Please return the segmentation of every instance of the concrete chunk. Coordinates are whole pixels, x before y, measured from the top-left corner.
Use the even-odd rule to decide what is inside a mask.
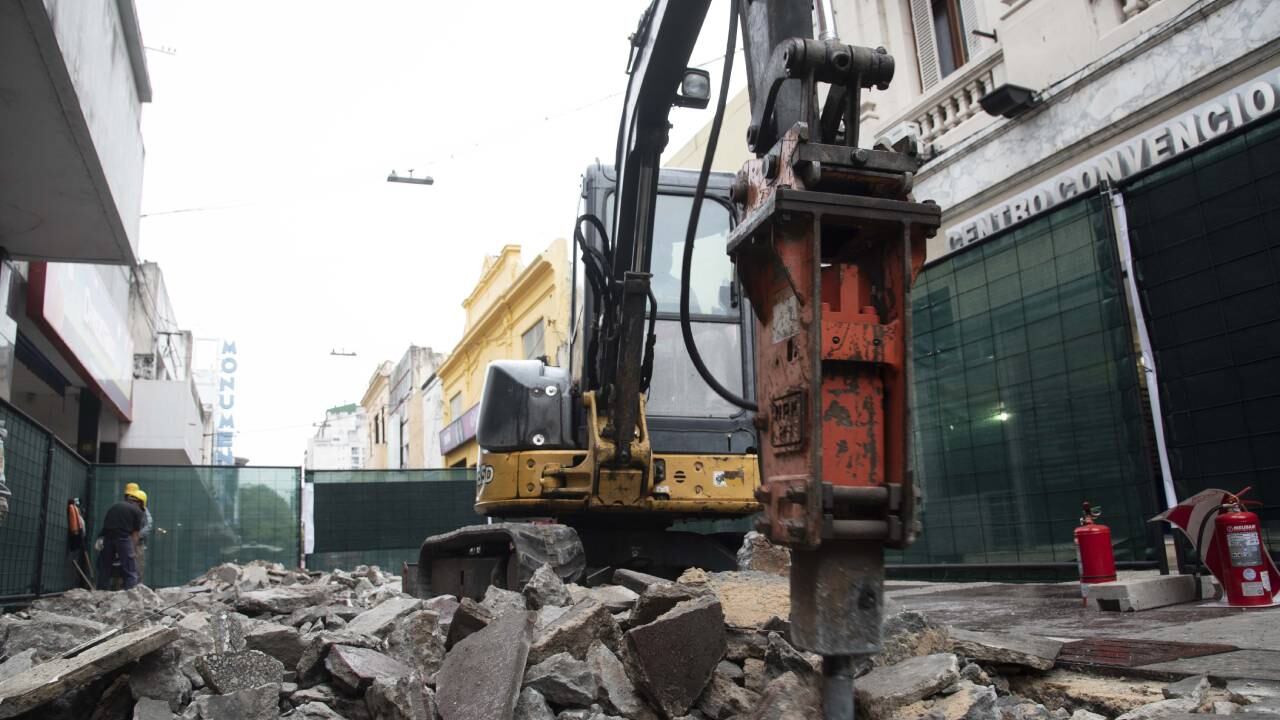
[[[500,588],[491,585],[487,588],[480,605],[486,608],[496,617],[512,611],[522,612],[528,609],[525,598],[521,593]]]
[[[1062,646],[1062,642],[1046,638],[1027,635],[1018,635],[977,632],[954,628],[950,631],[953,651],[968,658],[981,662],[1024,666],[1039,670],[1048,670],[1052,668]]]
[[[304,644],[301,636],[294,628],[274,623],[259,623],[247,629],[243,636],[246,648],[260,651],[277,659],[288,669],[295,669],[304,649]]]
[[[556,715],[549,707],[544,697],[536,690],[530,687],[526,687],[520,692],[514,713],[513,720],[557,720]]]
[[[822,717],[822,708],[820,695],[816,686],[792,673],[786,673],[768,684],[751,720],[785,720],[816,719]]]
[[[671,584],[672,581],[642,572],[628,569],[616,569],[612,576],[612,584],[623,586],[641,595],[649,588],[656,585]]]
[[[315,682],[322,668],[327,654],[334,645],[344,645],[363,648],[375,648],[379,645],[378,641],[368,636],[342,631],[322,631],[305,637],[306,646],[296,668],[296,676],[300,684],[306,685]]]
[[[495,620],[487,626],[462,640],[448,653],[436,678],[438,711],[445,720],[498,720],[511,717],[518,697],[529,652],[533,625],[533,614],[528,612],[511,612]]]
[[[575,658],[584,659],[591,644],[598,641],[611,648],[619,648],[621,629],[607,607],[588,598],[573,606],[570,610],[549,623],[539,634],[529,651],[529,663],[535,664],[557,653],[567,652]]]
[[[56,656],[102,635],[111,629],[107,625],[83,618],[32,610],[30,620],[12,622],[7,625],[8,633],[4,648],[12,656],[24,650],[36,649],[38,658],[45,659]]]
[[[530,609],[539,610],[547,606],[569,606],[572,602],[569,593],[562,580],[549,565],[545,564],[536,570],[522,591]]]
[[[434,695],[431,689],[425,686],[419,676],[415,674],[406,677],[392,678],[376,678],[366,690],[365,701],[371,714],[380,720],[435,720],[436,714]]]
[[[723,612],[719,600],[709,595],[684,602],[650,623],[633,628],[625,634],[626,660],[631,670],[631,676],[640,690],[660,712],[672,717],[685,714],[705,689],[726,649]]]
[[[190,679],[185,675],[180,666],[181,657],[176,644],[172,644],[140,659],[129,671],[129,686],[134,700],[150,699],[163,701],[170,710],[176,712],[186,705],[191,696],[193,685]]]
[[[430,610],[419,610],[398,622],[388,637],[386,643],[387,653],[404,663],[411,666],[425,679],[430,681],[438,670],[446,655],[445,639],[440,628],[437,614]]]
[[[389,634],[398,620],[418,610],[421,606],[421,600],[413,598],[391,598],[360,614],[350,621],[345,628],[349,632],[359,633],[381,638]]]
[[[399,678],[408,676],[413,672],[412,668],[376,650],[335,644],[330,650],[325,660],[325,666],[338,687],[354,695],[362,693],[376,678]]]
[[[220,695],[274,683],[282,683],[285,666],[279,661],[255,649],[232,653],[216,653],[196,658],[195,667],[208,686]]]
[[[602,703],[610,712],[637,720],[655,720],[656,717],[641,698],[628,675],[623,664],[613,652],[602,643],[597,642],[592,644],[587,654],[587,664],[600,683],[599,697]]]
[[[1207,676],[1201,675],[1188,677],[1170,684],[1162,691],[1165,699],[1193,698],[1197,704],[1203,702],[1210,685]]]
[[[330,592],[329,586],[311,585],[281,586],[269,589],[242,593],[236,601],[235,606],[237,610],[250,616],[267,614],[288,615],[300,609],[327,604]]]
[[[599,687],[598,679],[585,662],[574,658],[567,653],[558,653],[527,669],[524,678],[524,684],[537,690],[549,701],[557,706],[568,707],[587,707],[595,700]]]
[[[896,711],[896,716],[904,719],[915,718],[937,720],[993,720],[999,716],[996,706],[997,696],[994,687],[977,685],[969,680],[961,680],[958,685],[950,687],[943,695],[932,701],[924,701],[903,707]],[[1062,717],[1066,718],[1065,711]]]
[[[1238,704],[1246,705],[1270,699],[1275,700],[1280,700],[1280,682],[1274,682],[1258,680],[1233,680],[1227,683],[1226,688],[1230,700]]]
[[[451,648],[465,638],[483,628],[493,621],[494,615],[489,609],[469,598],[464,598],[455,610],[449,628],[446,640],[446,647]]]
[[[739,571],[759,571],[784,576],[789,573],[791,564],[790,550],[783,546],[774,545],[762,534],[753,530],[746,533],[743,539],[743,543],[737,552],[736,557]]]
[[[197,697],[192,704],[195,708],[194,716],[189,708],[183,717],[195,717],[201,720],[278,720],[279,685],[273,684],[250,689],[246,689],[223,695],[210,695]]]
[[[709,720],[727,720],[735,716],[744,715],[754,709],[760,698],[758,694],[736,684],[730,675],[722,672],[717,668],[710,682],[697,701],[697,707]]]
[[[34,666],[37,652],[36,648],[28,648],[10,656],[6,661],[0,664],[0,682],[28,670]]]
[[[114,637],[71,658],[51,660],[12,677],[0,683],[0,719],[12,717],[48,702],[70,690],[84,686],[94,679],[111,672],[175,640],[179,636],[176,628],[156,626],[146,628]]]
[[[1089,603],[1104,611],[1124,612],[1141,611],[1183,603],[1190,602],[1196,599],[1194,578],[1190,575],[1171,574],[1158,576],[1129,579],[1113,582],[1088,585]]]
[[[145,697],[138,700],[134,707],[132,716],[132,720],[174,720],[175,716],[166,701]]]
[[[1163,720],[1190,713],[1196,709],[1199,703],[1191,698],[1180,698],[1163,700],[1137,707],[1117,717],[1116,720]]]
[[[652,585],[640,595],[631,611],[630,624],[634,626],[648,623],[670,610],[678,604],[711,593],[707,587],[672,583]]]
[[[614,585],[605,585],[587,589],[587,597],[606,606],[612,613],[629,612],[638,600],[638,594],[625,587]]]
[[[952,654],[935,654],[921,657],[910,658],[896,665],[878,668],[858,679],[855,688],[855,699],[861,712],[872,720],[890,720],[898,708],[917,702],[935,694],[959,680],[959,668],[956,656]]]

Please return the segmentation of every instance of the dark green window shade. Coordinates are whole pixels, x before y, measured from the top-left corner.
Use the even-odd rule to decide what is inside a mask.
[[[1196,153],[1191,157],[1141,179],[1124,190],[1135,269],[1156,362],[1168,454],[1179,498],[1209,488],[1237,491],[1252,485],[1250,497],[1263,503],[1260,512],[1273,552],[1280,548],[1280,123],[1271,122]]]
[[[1047,563],[1074,562],[1073,532],[1084,499],[1102,506],[1120,560],[1150,560],[1145,519],[1156,512],[1135,359],[1106,202],[1095,197],[1081,200],[927,268],[913,289],[915,386],[915,462],[918,481],[924,489],[923,535],[911,548],[890,558],[891,562],[940,564]]]

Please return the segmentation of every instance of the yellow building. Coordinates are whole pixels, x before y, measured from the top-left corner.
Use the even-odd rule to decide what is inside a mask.
[[[444,427],[440,433],[440,448],[448,467],[474,466],[478,459],[478,446],[475,439],[479,404],[487,366],[491,361],[503,359],[534,359],[545,357],[550,364],[562,364],[567,358],[570,288],[567,245],[564,240],[557,240],[521,269],[521,246],[507,244],[498,254],[485,259],[480,279],[463,304],[466,314],[466,323],[462,339],[437,371],[443,387]]]
[[[366,414],[369,454],[364,467],[368,469],[387,469],[388,463],[387,424],[391,374],[394,366],[388,361],[384,361],[373,373],[360,403]]]

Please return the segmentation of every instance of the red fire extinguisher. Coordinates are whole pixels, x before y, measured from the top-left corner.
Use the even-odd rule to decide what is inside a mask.
[[[1264,555],[1267,551],[1261,537],[1259,516],[1245,509],[1240,498],[1249,488],[1237,494],[1227,494],[1216,519],[1214,541],[1219,556],[1220,578],[1228,605],[1246,607],[1272,604],[1273,584],[1280,579],[1270,577],[1269,566]]]
[[[1082,596],[1087,604],[1088,585],[1100,583],[1116,581],[1116,570],[1109,527],[1094,521],[1101,513],[1101,508],[1092,508],[1090,503],[1085,501],[1079,527],[1074,530],[1074,541],[1076,545]]]

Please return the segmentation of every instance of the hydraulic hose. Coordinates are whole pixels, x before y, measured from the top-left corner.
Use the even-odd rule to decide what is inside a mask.
[[[757,404],[739,396],[723,386],[712,374],[705,364],[695,344],[690,319],[690,288],[693,251],[699,217],[724,116],[737,36],[738,18],[736,3],[730,3],[730,21],[720,89],[713,121],[695,192],[684,244],[681,271],[680,314],[680,327],[687,353],[699,375],[717,394],[730,403],[740,408],[752,411],[758,411]]]

